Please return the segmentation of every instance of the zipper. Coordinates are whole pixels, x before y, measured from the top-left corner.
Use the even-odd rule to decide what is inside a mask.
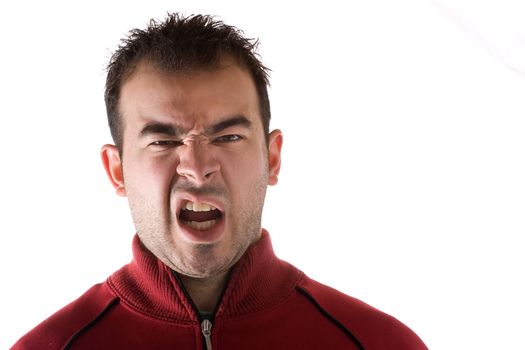
[[[204,337],[205,345],[205,350],[212,350],[211,333],[212,323],[209,318],[204,318],[200,313],[186,289],[180,277],[176,272],[172,270],[172,273],[179,286],[195,312],[198,319],[200,321],[201,331]],[[215,309],[211,315],[211,320],[214,320],[217,311],[220,305],[231,275],[231,273],[228,273],[226,283],[225,283],[219,299],[219,303],[215,307]],[[208,315],[204,317],[209,317]]]
[[[206,350],[212,350],[211,337],[211,333],[212,323],[208,319],[204,319],[201,324],[201,327],[202,333],[204,337],[206,345]]]

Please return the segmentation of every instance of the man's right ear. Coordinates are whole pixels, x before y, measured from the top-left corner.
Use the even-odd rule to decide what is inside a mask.
[[[109,179],[116,191],[117,195],[122,196],[126,196],[126,192],[124,183],[122,167],[122,163],[119,152],[115,145],[105,144],[101,149],[101,156],[104,167]]]

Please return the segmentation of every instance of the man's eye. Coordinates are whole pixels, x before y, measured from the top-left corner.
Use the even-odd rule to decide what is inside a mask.
[[[181,141],[169,140],[158,140],[160,141],[155,141],[149,144],[152,146],[169,147],[173,147],[182,145],[182,143]]]
[[[231,134],[233,135],[226,135],[218,137],[215,140],[215,142],[234,142],[239,141],[243,138],[239,135]]]

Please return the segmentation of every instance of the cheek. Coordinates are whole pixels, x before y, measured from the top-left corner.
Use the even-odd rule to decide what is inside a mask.
[[[265,149],[254,152],[244,152],[226,157],[222,157],[221,162],[222,173],[225,180],[228,184],[229,188],[233,195],[237,194],[244,197],[253,192],[253,186],[259,187],[267,185],[268,177],[268,167]]]
[[[173,179],[173,174],[175,174],[177,163],[175,159],[167,159],[167,157],[152,157],[145,159],[141,159],[124,165],[124,179],[126,183],[126,188],[130,187],[134,192],[156,198],[168,196]]]
[[[267,171],[268,163],[268,153],[266,145],[263,139],[256,138],[247,142],[247,143],[226,153],[221,156],[221,161],[239,169],[244,169],[245,171],[257,174],[263,173]]]

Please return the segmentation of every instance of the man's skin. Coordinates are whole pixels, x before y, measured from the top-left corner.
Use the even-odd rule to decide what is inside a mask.
[[[277,184],[281,159],[282,133],[278,130],[272,131],[266,143],[255,85],[248,71],[226,56],[217,68],[175,73],[163,72],[142,62],[122,86],[119,109],[123,124],[123,146],[121,155],[114,145],[102,146],[101,155],[106,171],[118,195],[127,196],[135,226],[142,243],[164,263],[179,274],[184,285],[200,312],[213,312],[218,302],[229,271],[250,245],[260,238],[262,210],[267,186]],[[195,211],[211,209],[206,206],[199,208],[202,203],[218,209],[202,213],[206,217],[198,217]],[[180,212],[190,202],[197,203],[191,214],[187,211]],[[187,221],[208,220],[206,224],[192,224]]]

